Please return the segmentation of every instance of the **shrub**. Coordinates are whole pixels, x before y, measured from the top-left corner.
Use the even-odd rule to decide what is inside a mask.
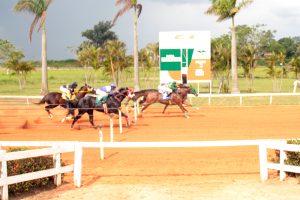
[[[53,161],[53,157],[44,156],[40,156],[42,157],[29,158],[17,160],[9,161],[7,163],[8,172],[8,176],[12,176],[22,174],[38,171],[49,169],[54,167]],[[22,182],[14,184],[8,186],[9,192],[9,194],[15,195],[38,188],[54,185],[54,178],[52,175],[51,177],[47,177],[24,182]],[[8,152],[12,152],[28,150],[30,149],[22,147],[17,147],[15,148],[10,148],[9,147]]]
[[[296,166],[300,166],[300,152],[291,152],[287,151],[286,153],[287,157],[285,161],[285,164],[290,165]],[[296,140],[298,139],[294,140],[289,140],[288,139],[287,144],[293,144],[300,145],[300,140]],[[299,174],[291,172],[287,172],[287,176],[295,177],[299,177]],[[277,149],[276,154],[275,162],[279,163],[280,157],[279,149],[278,151]]]
[[[297,166],[300,166],[300,152],[287,152],[287,159],[285,160],[285,164]],[[289,144],[293,144],[300,145],[300,140],[288,140],[287,143]],[[289,172],[286,174],[289,176],[298,177],[299,175],[300,174]]]

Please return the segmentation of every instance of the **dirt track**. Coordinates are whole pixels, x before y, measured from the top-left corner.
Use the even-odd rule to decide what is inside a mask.
[[[99,160],[99,150],[91,149],[84,149],[82,187],[77,189],[72,186],[72,177],[68,174],[65,184],[53,191],[48,191],[35,195],[34,199],[100,199],[161,199],[279,199],[299,199],[300,191],[296,179],[290,179],[284,182],[279,182],[275,172],[270,172],[271,179],[264,183],[260,183],[258,156],[258,147],[251,147],[186,148],[140,149],[105,149],[105,161]],[[117,117],[114,119],[115,125],[115,141],[183,141],[271,139],[300,138],[300,106],[263,106],[261,107],[205,107],[198,110],[190,109],[190,119],[184,119],[178,107],[170,108],[165,115],[161,114],[161,108],[151,108],[139,118],[136,125],[124,129],[123,135],[119,134]],[[29,112],[24,108],[16,110],[0,110],[0,132],[1,140],[51,140],[98,141],[98,132],[90,128],[87,116],[78,122],[74,129],[70,129],[70,123],[60,123],[61,110],[55,110],[56,118],[49,120],[41,107],[35,107]],[[104,140],[109,142],[109,118],[98,112],[95,117],[97,124],[101,123],[104,127]],[[64,155],[63,159],[68,162],[72,162],[72,155]],[[26,199],[33,199],[32,195]]]

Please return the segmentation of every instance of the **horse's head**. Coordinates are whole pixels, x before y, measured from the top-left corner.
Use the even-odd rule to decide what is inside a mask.
[[[120,93],[125,97],[128,97],[126,98],[130,99],[134,96],[134,92],[131,88],[125,87],[126,88],[121,88],[117,91]]]
[[[82,86],[78,91],[80,93],[93,93],[95,91],[93,87],[89,85],[86,84]]]
[[[194,95],[197,96],[198,96],[198,94],[195,88],[191,85],[189,86],[190,88],[190,92],[189,93]]]
[[[180,88],[180,92],[184,94],[192,94],[196,96],[198,96],[196,89],[191,85],[184,84],[180,84],[179,83],[178,88]]]

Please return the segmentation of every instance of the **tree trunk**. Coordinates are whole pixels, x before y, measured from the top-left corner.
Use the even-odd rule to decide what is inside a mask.
[[[234,17],[232,17],[232,30],[231,47],[231,62],[232,80],[232,84],[231,93],[240,93],[240,91],[238,85],[238,80],[237,63],[237,53],[236,40],[235,25],[234,21]]]
[[[134,89],[135,91],[139,91],[140,90],[139,77],[138,59],[138,40],[137,23],[137,10],[135,6],[134,9]]]
[[[46,95],[49,91],[48,90],[48,82],[47,65],[47,47],[46,36],[46,32],[45,25],[43,25],[42,32],[42,57],[41,55],[42,63],[42,80],[41,93],[42,95]]]

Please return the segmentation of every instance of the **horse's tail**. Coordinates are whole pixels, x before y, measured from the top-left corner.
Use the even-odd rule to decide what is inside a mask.
[[[46,96],[45,96],[38,102],[31,102],[37,105],[44,104],[46,103]]]

